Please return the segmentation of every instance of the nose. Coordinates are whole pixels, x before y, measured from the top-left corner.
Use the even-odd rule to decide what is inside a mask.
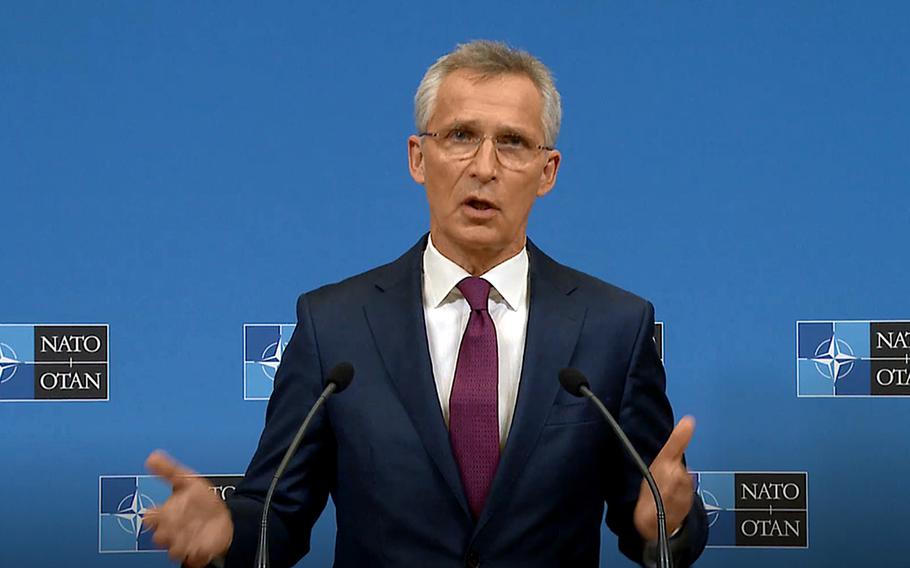
[[[490,138],[485,138],[481,143],[477,151],[469,164],[468,174],[482,183],[486,183],[496,179],[499,163],[496,149],[494,141]]]

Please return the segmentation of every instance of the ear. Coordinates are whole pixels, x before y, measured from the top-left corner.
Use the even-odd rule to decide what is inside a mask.
[[[541,172],[540,181],[537,192],[537,197],[542,197],[549,193],[556,183],[557,174],[561,161],[561,153],[557,150],[552,150],[548,152],[547,161]]]
[[[421,138],[415,135],[408,136],[408,152],[409,170],[412,177],[417,183],[422,185],[425,183],[424,158],[421,143]]]

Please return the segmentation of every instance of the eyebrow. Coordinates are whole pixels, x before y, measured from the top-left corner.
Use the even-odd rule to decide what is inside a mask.
[[[481,130],[479,122],[474,120],[467,120],[455,119],[448,125],[443,128],[443,130],[450,130],[458,128],[466,128],[474,130]],[[530,140],[531,134],[522,128],[510,125],[504,125],[496,128],[495,131],[495,135],[516,134],[524,137]]]

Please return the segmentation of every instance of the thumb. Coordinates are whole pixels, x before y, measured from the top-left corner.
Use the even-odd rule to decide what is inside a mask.
[[[172,485],[175,490],[184,484],[195,472],[181,465],[166,453],[160,450],[156,450],[150,454],[145,463],[146,468],[153,474],[162,478]]]
[[[693,436],[695,428],[695,419],[691,416],[685,416],[679,421],[665,444],[658,455],[658,459],[673,460],[681,460],[683,455]]]

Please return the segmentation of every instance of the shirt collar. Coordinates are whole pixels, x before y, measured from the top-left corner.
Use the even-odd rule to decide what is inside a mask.
[[[434,308],[439,307],[448,297],[458,283],[464,278],[471,276],[468,272],[438,251],[433,244],[432,238],[428,237],[427,245],[423,257],[424,281],[424,292],[427,305]],[[527,250],[525,246],[519,253],[492,268],[481,276],[491,284],[496,294],[491,293],[491,297],[495,300],[497,296],[503,300],[511,310],[515,310],[522,305],[527,293],[529,264]]]

